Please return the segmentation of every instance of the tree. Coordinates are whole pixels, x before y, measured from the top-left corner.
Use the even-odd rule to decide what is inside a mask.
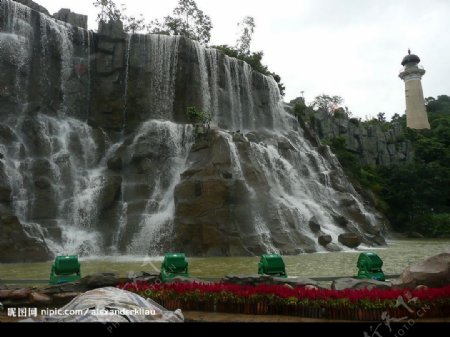
[[[253,17],[249,16],[245,16],[243,20],[238,24],[239,30],[239,37],[236,43],[236,48],[241,55],[250,55],[250,47],[255,27],[255,21]]]
[[[333,114],[340,106],[344,101],[342,97],[338,96],[331,96],[323,94],[322,95],[316,96],[312,103],[312,108],[316,110],[323,110],[329,113],[329,114]]]
[[[377,115],[377,120],[380,122],[386,122],[386,120],[385,113],[381,112],[380,111]]]
[[[95,7],[101,9],[97,16],[97,21],[106,23],[112,21],[122,21],[125,32],[130,33],[134,33],[142,31],[147,27],[145,20],[142,14],[138,17],[132,16],[125,15],[126,7],[123,3],[120,10],[116,4],[113,0],[94,0],[93,5]]]
[[[100,9],[100,11],[97,16],[97,21],[100,22],[104,22],[106,23],[110,21],[116,21],[121,19],[122,15],[121,11],[117,8],[117,6],[113,0],[94,0],[93,4],[94,6],[95,7]]]
[[[202,10],[198,9],[196,2],[193,0],[179,0],[177,6],[173,11],[173,16],[165,16],[162,22],[158,20],[153,20],[148,27],[148,31],[151,33],[156,33],[172,35],[182,35],[199,42],[203,44],[209,43],[211,36],[212,23],[210,17],[204,14]]]
[[[125,32],[133,34],[137,32],[141,32],[145,30],[147,27],[147,25],[143,16],[143,14],[141,14],[137,17],[133,16],[134,15],[129,16],[125,14],[121,14],[121,20],[123,23]],[[122,13],[126,12],[126,6],[123,4],[121,5],[122,9]]]

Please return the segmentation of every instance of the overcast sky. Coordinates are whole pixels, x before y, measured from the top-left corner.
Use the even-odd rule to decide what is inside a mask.
[[[450,0],[252,0],[196,0],[198,7],[211,17],[214,26],[211,44],[225,44],[234,45],[237,37],[237,24],[244,16],[249,15],[255,18],[256,28],[252,45],[252,51],[263,50],[265,55],[263,60],[270,70],[279,74],[287,89],[285,100],[289,101],[304,92],[307,103],[321,93],[342,96],[353,115],[365,119],[383,111],[389,117],[396,113],[403,114],[405,110],[404,93],[404,84],[398,77],[401,61],[409,48],[420,57],[427,72],[423,79],[425,97],[446,94],[450,95],[450,45],[448,35],[450,31]],[[178,0],[116,0],[117,4],[126,3],[129,15],[142,13],[149,20],[171,14]],[[96,30],[96,12],[91,0],[34,0],[53,13],[63,7],[79,13],[89,15],[89,28]]]

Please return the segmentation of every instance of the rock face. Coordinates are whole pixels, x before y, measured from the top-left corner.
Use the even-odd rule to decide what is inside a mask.
[[[47,12],[27,2],[33,9],[10,0],[0,0],[0,207],[0,214],[17,217],[19,221],[8,240],[15,242],[22,256],[10,255],[9,259],[41,259],[50,257],[42,240],[56,253],[72,253],[82,255],[120,254],[159,255],[169,250],[183,251],[191,255],[210,256],[259,254],[269,251],[279,251],[286,254],[342,249],[338,236],[343,233],[364,233],[362,240],[367,244],[380,244],[386,229],[383,218],[365,203],[343,173],[339,164],[327,149],[314,140],[314,136],[286,111],[274,80],[255,71],[247,64],[180,36],[126,34],[120,21],[100,24],[98,34],[83,29],[85,18],[65,10],[55,14],[62,22],[49,16]],[[193,106],[213,114],[212,129],[205,135],[197,135],[187,122],[186,109]],[[35,242],[32,246],[42,248],[41,253],[28,252],[24,232]],[[330,236],[333,242],[323,246]]]
[[[414,154],[413,148],[411,142],[405,138],[404,131],[400,125],[396,126],[391,129],[386,131],[382,130],[381,126],[372,125],[367,127],[359,123],[359,121],[345,116],[334,117],[324,111],[318,111],[312,116],[311,120],[303,121],[316,137],[322,140],[330,140],[337,137],[343,137],[346,141],[346,148],[358,156],[362,165],[378,165],[387,166],[412,161]]]
[[[75,13],[71,12],[70,9],[63,8],[53,15],[54,18],[68,23],[74,26],[79,27],[85,29],[87,29],[87,22],[88,18],[86,15],[82,15]]]
[[[15,216],[1,215],[0,218],[0,252],[0,263],[25,262],[38,262],[47,261],[53,257],[53,256],[43,238],[39,238],[33,237],[25,231],[25,228]]]
[[[437,288],[449,285],[450,283],[450,251],[429,258],[424,260],[405,269],[399,278],[393,281],[393,286],[400,288],[414,288],[420,285]]]

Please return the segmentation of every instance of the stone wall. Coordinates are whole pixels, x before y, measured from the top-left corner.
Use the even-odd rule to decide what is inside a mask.
[[[309,121],[304,121],[304,124],[314,131],[317,136],[322,140],[330,140],[336,137],[345,137],[347,149],[358,156],[362,165],[379,165],[386,166],[413,161],[414,153],[411,142],[405,138],[404,129],[401,125],[390,124],[393,126],[388,130],[383,130],[381,126],[373,125],[366,125],[346,116],[333,117],[324,111],[317,111]]]

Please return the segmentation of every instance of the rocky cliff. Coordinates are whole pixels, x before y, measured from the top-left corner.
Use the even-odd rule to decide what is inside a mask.
[[[0,262],[43,260],[60,253],[71,253],[90,256],[107,254],[160,255],[168,250],[184,251],[191,255],[247,255],[278,251],[285,254],[343,249],[343,234],[355,233],[357,241],[369,245],[382,243],[386,229],[382,218],[361,197],[346,178],[339,164],[328,148],[310,141],[306,130],[285,110],[275,81],[252,70],[249,65],[185,38],[154,35],[125,34],[120,22],[101,24],[97,34],[82,28],[83,18],[77,17],[78,26],[52,18],[37,7],[33,9],[10,0],[0,0],[0,155],[0,211],[2,218]],[[186,109],[192,105],[213,114],[212,129],[200,137],[187,122]],[[59,18],[68,18],[68,11],[60,12]]]
[[[350,118],[346,115],[333,116],[325,111],[318,111],[312,115],[310,119],[305,121],[320,139],[324,141],[343,136],[346,141],[346,148],[358,156],[362,165],[378,165],[387,166],[412,161],[414,154],[413,148],[411,143],[405,136],[403,127],[400,125],[395,125],[386,131],[380,125],[363,123],[354,118]]]

